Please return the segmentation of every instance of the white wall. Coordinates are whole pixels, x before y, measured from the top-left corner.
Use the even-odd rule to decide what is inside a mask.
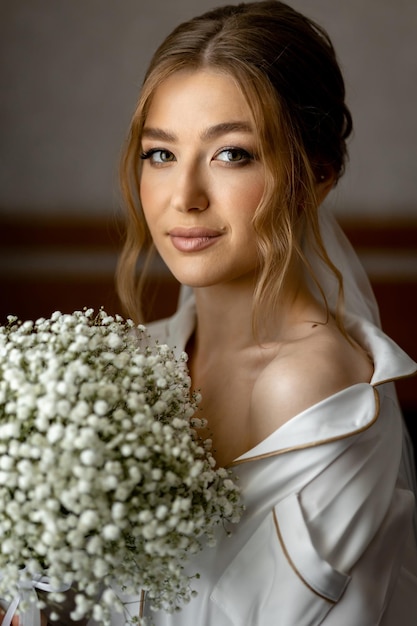
[[[0,212],[63,212],[100,214],[114,211],[118,204],[117,168],[120,150],[144,71],[153,50],[165,35],[180,21],[218,5],[221,0],[0,0]],[[334,196],[337,209],[341,214],[416,216],[417,209],[417,3],[413,0],[293,0],[292,5],[315,19],[329,30],[345,72],[349,102],[354,115],[356,132],[351,145],[351,161],[347,175]]]

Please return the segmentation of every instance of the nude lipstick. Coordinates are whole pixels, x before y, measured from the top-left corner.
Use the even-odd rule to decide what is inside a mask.
[[[194,252],[206,249],[215,243],[221,235],[219,231],[207,228],[199,227],[195,227],[191,228],[174,228],[168,233],[174,247],[181,252]]]

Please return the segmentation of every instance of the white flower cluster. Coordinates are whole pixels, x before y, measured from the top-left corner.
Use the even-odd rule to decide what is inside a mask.
[[[8,325],[0,329],[0,597],[10,600],[17,592],[22,573],[30,579],[45,574],[53,586],[70,585],[75,589],[75,607],[70,617],[75,621],[90,613],[99,623],[109,624],[109,610],[117,601],[110,587],[114,581],[130,594],[145,589],[153,607],[172,611],[193,595],[183,567],[188,555],[198,552],[204,542],[213,542],[219,522],[238,521],[241,510],[239,491],[225,469],[216,469],[212,454],[196,438],[192,420],[200,398],[191,392],[185,354],[178,360],[166,345],[150,345],[145,328],[119,318],[88,310],[67,315],[56,312],[50,318],[24,323],[10,316]],[[50,593],[54,601],[63,601],[62,595]]]

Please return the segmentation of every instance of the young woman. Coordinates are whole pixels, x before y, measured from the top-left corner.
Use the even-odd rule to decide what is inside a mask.
[[[344,85],[331,42],[320,27],[282,3],[273,0],[220,8],[179,26],[157,50],[146,77],[133,120],[123,170],[128,210],[127,238],[118,273],[119,292],[130,316],[141,318],[135,271],[138,254],[145,247],[155,248],[183,287],[180,308],[174,317],[149,326],[152,335],[188,353],[193,386],[202,392],[201,412],[207,420],[217,463],[236,469],[247,510],[231,538],[219,534],[219,545],[198,555],[192,565],[201,578],[193,582],[199,596],[175,615],[153,614],[156,626],[329,626],[414,625],[417,621],[417,549],[413,527],[414,503],[412,456],[391,381],[416,372],[416,365],[379,329],[377,308],[365,275],[346,239],[320,205],[343,172],[352,119],[344,101]]]
[[[156,249],[183,288],[179,310],[172,318],[148,326],[153,336],[188,354],[193,387],[202,391],[201,411],[209,426],[200,436],[211,436],[217,464],[233,467],[241,485],[246,511],[230,538],[220,528],[217,547],[203,550],[190,565],[201,577],[191,583],[199,595],[176,614],[151,613],[146,599],[134,609],[151,617],[156,626],[414,626],[417,622],[417,550],[413,518],[415,509],[412,455],[391,381],[416,372],[416,365],[379,329],[378,312],[367,278],[345,237],[321,204],[343,172],[352,119],[344,101],[344,84],[329,38],[320,27],[279,1],[270,0],[220,8],[179,26],[158,49],[148,71],[133,120],[123,168],[124,191],[127,199],[127,237],[118,272],[119,291],[127,313],[140,322],[140,296],[136,283],[136,259],[143,248]]]

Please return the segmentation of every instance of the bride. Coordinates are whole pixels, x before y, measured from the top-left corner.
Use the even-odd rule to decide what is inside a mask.
[[[312,626],[318,624],[355,626],[415,624],[417,619],[417,549],[413,526],[414,504],[412,455],[391,381],[416,372],[416,365],[380,330],[377,307],[364,271],[334,220],[320,206],[343,172],[352,120],[344,100],[344,84],[329,37],[321,28],[285,4],[274,0],[222,7],[181,25],[160,45],[148,70],[133,119],[122,171],[128,214],[127,238],[118,273],[119,292],[129,315],[140,320],[140,283],[136,284],[136,261],[141,248],[156,249],[182,287],[181,305],[173,318],[150,325],[151,335],[188,353],[193,386],[202,391],[202,414],[209,426],[202,436],[212,438],[217,464],[234,467],[241,486],[247,511],[231,539],[220,534],[217,548],[198,555],[191,567],[200,573],[197,598],[174,615],[150,612],[146,599],[140,610],[158,626]]]
[[[416,364],[380,330],[376,303],[363,268],[333,218],[320,206],[343,173],[352,121],[345,103],[344,84],[331,42],[324,30],[282,2],[269,0],[219,8],[180,25],[157,49],[144,82],[133,119],[123,167],[123,187],[127,203],[127,236],[118,271],[119,293],[128,315],[141,322],[141,279],[137,285],[136,269],[139,252],[156,249],[176,279],[183,285],[178,312],[171,318],[148,325],[152,337],[188,353],[192,386],[202,392],[201,414],[208,422],[200,436],[212,439],[217,465],[233,467],[243,493],[245,514],[230,538],[220,528],[216,547],[201,551],[189,565],[201,577],[191,582],[199,595],[175,614],[153,612],[146,598],[131,598],[132,615],[149,616],[155,626],[398,626],[417,624],[417,549],[413,520],[415,508],[412,453],[391,380],[416,373]]]

